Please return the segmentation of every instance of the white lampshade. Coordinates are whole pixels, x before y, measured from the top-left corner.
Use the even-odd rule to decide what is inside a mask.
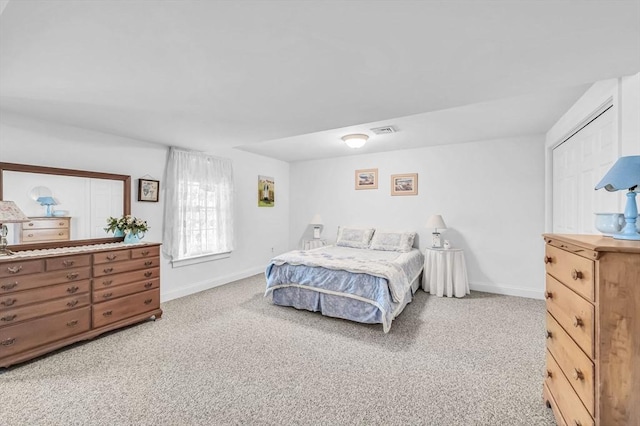
[[[427,221],[426,228],[431,228],[436,230],[439,229],[446,229],[446,225],[441,215],[431,215],[428,219]]]
[[[319,214],[315,214],[309,223],[309,224],[314,225],[323,225],[323,222],[321,217]]]
[[[368,135],[364,134],[348,134],[350,135],[346,135],[341,138],[350,148],[359,148],[363,146],[364,146],[368,139]]]
[[[4,201],[0,200],[0,223],[10,223],[27,222],[30,220],[17,206],[13,201]]]

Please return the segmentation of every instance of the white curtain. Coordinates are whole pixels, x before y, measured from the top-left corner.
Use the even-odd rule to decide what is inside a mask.
[[[174,260],[185,259],[205,255],[229,252],[233,250],[233,177],[232,160],[219,158],[201,153],[181,150],[171,147],[169,155],[166,179],[165,223],[163,245],[163,252]]]

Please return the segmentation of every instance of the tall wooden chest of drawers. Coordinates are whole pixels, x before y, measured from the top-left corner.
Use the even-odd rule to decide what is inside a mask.
[[[70,241],[70,227],[71,217],[29,217],[30,221],[21,224],[20,243],[34,243],[56,241]]]
[[[548,406],[552,408],[558,424],[574,426],[617,426],[640,425],[640,242],[626,241],[592,235],[571,235],[545,234],[546,301],[547,311],[546,319],[547,333],[546,368],[543,397]]]
[[[75,342],[92,338],[100,334],[153,317],[158,318],[163,314],[160,308],[160,285],[159,244],[128,245],[118,243],[110,245],[89,246],[85,249],[75,250],[53,249],[41,255],[13,256],[0,258],[0,367],[6,367],[38,356]]]

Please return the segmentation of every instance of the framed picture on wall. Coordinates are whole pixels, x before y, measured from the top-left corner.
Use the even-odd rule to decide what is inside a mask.
[[[410,174],[401,174],[391,175],[391,196],[400,195],[418,195],[418,173],[412,173]]]
[[[159,181],[155,180],[145,179],[142,178],[138,180],[138,201],[149,202],[158,202],[159,198]]]
[[[275,182],[273,177],[258,175],[258,207],[273,207],[275,204]]]
[[[355,171],[355,190],[370,189],[378,189],[378,169],[376,168],[374,169],[364,169]]]

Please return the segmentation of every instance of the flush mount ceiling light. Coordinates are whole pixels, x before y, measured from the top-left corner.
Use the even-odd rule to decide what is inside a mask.
[[[350,148],[359,148],[365,145],[365,144],[368,139],[368,135],[364,134],[348,134],[350,135],[346,135],[341,138]]]

